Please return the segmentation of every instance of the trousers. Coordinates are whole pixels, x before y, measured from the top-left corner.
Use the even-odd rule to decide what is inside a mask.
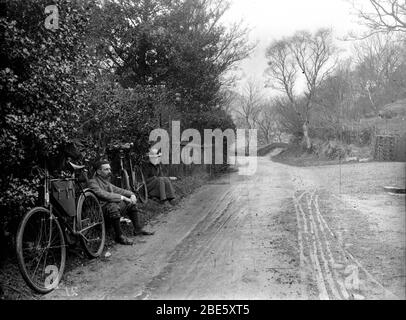
[[[164,200],[171,200],[175,198],[175,192],[171,182],[169,178],[167,177],[156,177],[147,182],[148,195],[158,198],[163,201]]]
[[[137,208],[135,204],[127,203],[121,200],[120,203],[112,202],[107,203],[102,206],[103,213],[106,219],[111,221],[118,220],[123,216],[127,215],[132,222],[134,227],[135,231],[138,231],[142,229],[142,227],[139,221],[138,212]]]

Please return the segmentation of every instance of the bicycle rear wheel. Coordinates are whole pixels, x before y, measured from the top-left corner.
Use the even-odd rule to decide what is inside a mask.
[[[145,178],[141,169],[139,166],[135,165],[133,168],[132,181],[133,179],[133,188],[136,194],[142,203],[147,203],[148,201],[148,192]]]
[[[18,265],[21,273],[28,286],[37,292],[45,294],[56,288],[60,281],[64,271],[66,259],[66,250],[63,232],[55,216],[47,209],[40,206],[29,211],[23,218],[19,226],[17,233],[16,254],[17,252]]]
[[[102,252],[104,247],[106,234],[105,229],[105,225],[102,210],[99,202],[96,196],[90,190],[85,190],[83,195],[82,193],[78,199],[77,212],[77,230],[81,236],[81,241],[85,251],[90,258],[97,258]]]

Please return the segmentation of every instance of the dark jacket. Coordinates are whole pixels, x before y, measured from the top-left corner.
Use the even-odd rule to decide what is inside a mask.
[[[121,202],[121,196],[130,197],[135,193],[128,190],[123,189],[116,186],[101,177],[95,173],[92,179],[89,180],[89,187],[96,195],[103,205],[104,202]]]
[[[146,182],[152,181],[154,177],[163,177],[163,174],[161,164],[153,165],[153,164],[149,162],[143,169],[144,176],[146,180]]]

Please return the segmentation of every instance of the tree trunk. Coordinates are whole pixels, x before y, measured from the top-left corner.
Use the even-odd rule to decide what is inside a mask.
[[[308,124],[307,126],[308,121],[305,121],[303,125],[303,131],[304,137],[306,144],[307,149],[310,150],[311,146],[311,142],[308,134]]]

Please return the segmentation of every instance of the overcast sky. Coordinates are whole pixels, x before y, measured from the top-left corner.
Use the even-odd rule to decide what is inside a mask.
[[[249,37],[253,41],[258,41],[258,45],[250,57],[239,64],[244,80],[239,83],[238,87],[241,88],[246,79],[252,78],[262,83],[264,82],[263,72],[266,68],[265,49],[273,40],[292,35],[295,31],[304,29],[314,31],[322,27],[333,28],[335,36],[338,38],[342,37],[350,31],[359,31],[361,27],[357,23],[357,18],[352,13],[352,8],[349,2],[345,0],[230,0],[232,4],[231,8],[224,16],[225,22],[231,22],[243,20],[252,30]],[[348,42],[338,41],[339,46],[349,46]],[[264,89],[264,93],[270,95],[270,89]]]

